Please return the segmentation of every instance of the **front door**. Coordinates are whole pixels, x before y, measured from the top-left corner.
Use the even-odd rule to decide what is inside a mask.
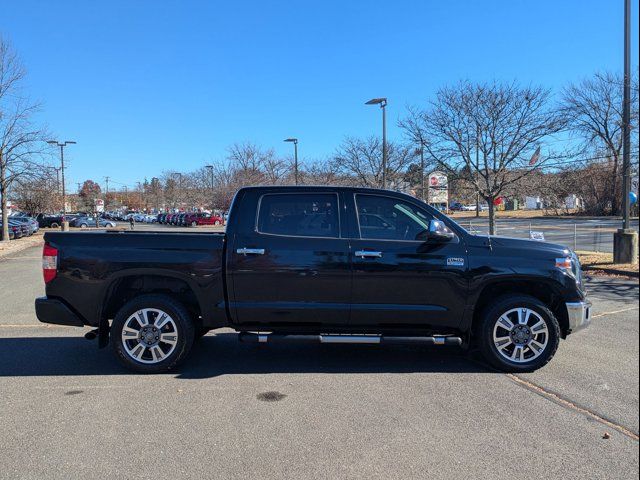
[[[237,322],[247,329],[265,329],[283,327],[290,329],[312,327],[329,324],[344,325],[349,319],[351,284],[348,240],[344,238],[341,231],[338,194],[330,191],[313,193],[266,193],[259,198],[255,228],[237,235],[230,250],[233,288],[232,306],[235,310]]]
[[[353,286],[351,323],[360,326],[366,325],[395,328],[400,327],[456,327],[462,318],[467,290],[465,274],[467,263],[465,247],[457,236],[449,242],[441,243],[420,240],[429,226],[429,221],[433,219],[427,208],[383,194],[355,194],[354,199],[357,226],[352,244]]]

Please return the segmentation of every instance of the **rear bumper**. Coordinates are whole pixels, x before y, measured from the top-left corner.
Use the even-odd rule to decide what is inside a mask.
[[[569,332],[574,333],[589,326],[591,322],[591,302],[587,301],[581,302],[570,302],[566,303],[569,323]]]
[[[83,320],[61,301],[56,299],[51,299],[47,297],[38,297],[35,301],[36,316],[40,322],[59,325],[82,327],[84,326]]]

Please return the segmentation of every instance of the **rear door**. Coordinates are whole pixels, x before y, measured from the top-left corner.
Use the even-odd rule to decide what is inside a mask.
[[[358,194],[352,198],[356,227],[352,240],[353,284],[351,322],[355,325],[372,325],[386,327],[454,327],[458,325],[464,311],[467,289],[466,270],[467,266],[465,246],[458,237],[448,243],[435,243],[416,239],[423,235],[433,217],[429,211],[418,204],[383,194]]]
[[[236,314],[236,322],[248,329],[265,329],[285,326],[290,329],[297,327],[318,327],[328,323],[342,325],[348,322],[350,308],[351,278],[348,241],[343,232],[340,195],[334,190],[304,190],[299,191],[266,193],[260,190],[250,190],[242,201],[258,207],[252,220],[234,218],[234,222],[245,223],[235,235],[229,249],[233,295],[231,305]]]

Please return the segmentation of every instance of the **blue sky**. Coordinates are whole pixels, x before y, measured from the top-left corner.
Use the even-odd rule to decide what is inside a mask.
[[[380,132],[379,109],[363,105],[371,97],[388,96],[389,139],[401,139],[396,122],[407,104],[424,104],[440,86],[461,80],[516,80],[557,89],[567,82],[578,80],[599,70],[622,71],[623,0],[525,0],[303,1],[84,1],[3,0],[0,15],[0,33],[11,41],[28,69],[28,92],[45,105],[40,118],[59,139],[73,139],[79,143],[67,149],[69,187],[88,178],[101,182],[106,175],[131,186],[164,170],[187,171],[224,158],[227,145],[248,139],[287,155],[292,147],[281,140],[297,135],[302,159],[327,158],[346,135],[364,136]],[[633,0],[633,65],[638,68],[638,0]]]

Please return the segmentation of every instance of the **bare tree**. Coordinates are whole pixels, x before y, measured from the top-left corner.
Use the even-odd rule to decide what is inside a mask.
[[[35,178],[17,178],[12,187],[12,197],[21,205],[22,209],[31,215],[35,216],[41,213],[56,211],[60,205],[58,195],[51,195],[57,189],[57,180],[55,174],[51,170],[45,171],[42,176]]]
[[[622,145],[623,147],[622,128],[623,79],[622,75],[605,72],[596,74],[591,78],[587,78],[576,84],[572,84],[564,89],[561,112],[568,120],[568,125],[571,130],[579,135],[582,141],[575,153],[576,157],[601,157],[604,161],[600,167],[587,168],[584,172],[597,170],[605,174],[599,180],[606,184],[600,187],[592,184],[593,192],[600,191],[603,196],[599,196],[596,204],[603,208],[592,213],[617,215],[620,209],[621,185]],[[631,128],[633,145],[632,152],[637,152],[638,127],[638,83],[636,77],[633,81],[634,86],[631,90]],[[584,179],[590,183],[597,179]]]
[[[510,187],[554,157],[550,154],[542,155],[535,152],[546,137],[562,130],[564,123],[562,118],[550,104],[550,91],[539,87],[521,87],[515,83],[505,84],[498,83],[480,84],[461,82],[455,86],[439,89],[435,99],[426,109],[412,108],[406,118],[400,121],[400,125],[414,143],[423,142],[425,151],[441,169],[454,178],[462,177],[472,184],[478,193],[489,204],[489,229],[491,234],[495,234],[495,215],[494,202]]]
[[[25,70],[12,47],[6,40],[0,37],[0,208],[2,212],[2,241],[9,241],[7,204],[9,189],[16,180],[35,176],[42,172],[42,163],[38,161],[45,152],[44,132],[35,126],[32,118],[39,108],[37,104],[31,102],[23,96],[21,89],[25,74]]]
[[[228,155],[226,159],[237,180],[241,186],[251,185],[265,183],[265,184],[274,185],[286,183],[290,181],[293,173],[293,160],[284,158],[277,156],[273,148],[265,149],[250,142],[244,142],[244,143],[232,145],[228,150]]]
[[[332,165],[337,173],[347,176],[352,177],[354,183],[360,186],[381,188],[382,184],[383,171],[382,158],[382,144],[379,138],[371,137],[364,139],[347,137],[337,149],[333,158]],[[410,147],[388,141],[387,148],[387,179],[392,183],[402,181],[407,169],[415,157],[415,151]]]

